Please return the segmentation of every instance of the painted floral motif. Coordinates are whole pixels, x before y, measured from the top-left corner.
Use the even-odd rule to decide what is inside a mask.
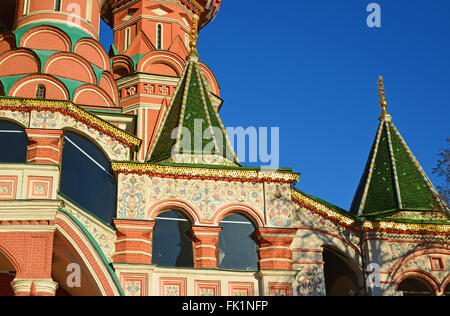
[[[201,288],[200,291],[200,296],[211,297],[211,296],[215,296],[215,290],[212,288]]]
[[[36,185],[35,187],[34,185],[34,190],[33,194],[36,195],[44,195],[46,191],[47,186],[45,185]]]
[[[200,217],[204,220],[211,220],[216,212],[221,207],[229,203],[247,203],[257,208],[261,208],[263,204],[262,189],[262,185],[257,183],[220,182],[177,179],[171,179],[151,178],[149,182],[149,194],[148,201],[155,203],[165,199],[181,199],[195,206],[200,213]]]
[[[248,295],[248,290],[242,289],[233,289],[232,292],[232,296],[241,297],[248,296],[249,294]]]
[[[129,280],[131,281],[126,281],[125,286],[125,292],[126,296],[141,296],[141,289],[142,285],[141,281],[133,281]]]
[[[269,223],[274,226],[283,227],[289,227],[292,223],[292,214],[293,204],[290,197],[290,186],[283,184],[268,184],[267,187],[267,201],[268,209]]]
[[[164,295],[167,296],[180,296],[180,286],[178,285],[165,285],[164,291]]]
[[[338,230],[339,226],[332,222],[333,221],[328,220],[304,207],[299,206],[294,210],[293,220],[296,225],[300,226],[315,227],[334,232]]]
[[[290,201],[286,199],[271,199],[269,202],[269,215],[270,221],[269,219],[270,224],[275,226],[286,227],[291,225],[291,221],[290,217],[291,213],[289,207]]]
[[[0,111],[0,117],[10,118],[11,119],[20,122],[22,125],[27,126],[28,126],[29,122],[29,113],[27,112],[7,111]]]
[[[88,215],[84,214],[84,212],[75,208],[70,205],[70,203],[66,203],[66,210],[70,212],[90,233],[99,245],[108,261],[111,262],[115,251],[115,247],[116,235],[114,231],[103,228],[97,223],[93,220],[89,219]]]
[[[392,254],[392,259],[397,259],[402,257],[414,251],[414,249],[418,247],[418,246],[413,244],[397,243],[392,243],[391,242],[390,247]]]
[[[202,215],[202,218],[210,220],[212,217],[215,211],[222,202],[223,201],[222,194],[220,191],[220,187],[218,183],[210,182],[202,182],[198,181],[193,185],[191,193],[191,200],[197,205],[198,209]]]
[[[414,258],[408,261],[401,267],[400,271],[396,271],[396,275],[401,275],[408,271],[412,271],[414,272],[421,271],[428,275],[432,275],[439,283],[443,283],[444,279],[448,277],[448,272],[447,268],[442,271],[437,271],[432,268],[431,264],[430,255],[425,254]],[[450,260],[450,256],[447,256],[446,260]]]
[[[144,191],[145,179],[143,176],[131,175],[122,175],[121,179],[122,187],[122,194],[119,200],[119,218],[138,219],[144,219],[145,213],[144,209],[146,201],[144,197]]]
[[[36,128],[49,129],[53,129],[58,128],[58,122],[60,118],[60,113],[45,111],[40,112],[32,111],[31,127]]]
[[[9,185],[1,185],[0,188],[0,193],[5,194],[9,194],[10,192],[10,190],[11,186]]]
[[[273,289],[272,291],[272,295],[276,297],[289,296],[289,289],[287,288],[280,289],[282,288],[276,288],[278,289]]]
[[[297,286],[296,288],[298,296],[324,296],[325,292],[323,278],[324,278],[323,273],[319,271],[318,267],[305,266],[307,267],[301,267],[298,275],[297,276]]]

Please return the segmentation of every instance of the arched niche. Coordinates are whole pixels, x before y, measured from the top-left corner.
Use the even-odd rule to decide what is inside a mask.
[[[15,294],[10,285],[11,283],[14,279],[16,275],[16,269],[12,263],[5,254],[3,254],[0,249],[0,297],[5,297],[14,296]]]
[[[42,25],[33,28],[27,31],[21,38],[20,43],[20,47],[25,47],[33,49],[49,50],[56,51],[66,52],[70,52],[72,44],[71,43],[70,37],[61,30],[55,27],[47,25]]]
[[[159,266],[166,267],[189,268],[194,268],[193,250],[192,241],[190,234],[192,226],[192,220],[183,213],[177,210],[167,210],[160,213],[156,218],[156,223],[153,232],[153,240],[152,263]]]
[[[111,73],[105,71],[102,75],[100,81],[100,88],[101,88],[105,91],[107,95],[109,95],[115,104],[118,105],[119,103],[119,94],[118,89],[113,76],[112,77]]]
[[[360,270],[352,260],[336,248],[332,246],[325,245],[323,248],[324,274],[325,278],[326,296],[357,296],[361,295],[360,290],[360,282],[362,275]]]
[[[219,235],[219,246],[218,257],[219,269],[227,270],[256,271],[258,270],[257,254],[257,245],[253,237],[255,231],[255,227],[253,221],[243,214],[238,212],[234,213],[231,213],[224,217],[219,224],[222,229]]]
[[[90,84],[97,84],[97,79],[95,73],[90,63],[84,58],[78,55],[73,53],[64,52],[62,53],[57,53],[51,56],[47,61],[44,68],[44,73],[54,76],[78,81]]]
[[[401,291],[403,294],[403,296],[435,296],[435,291],[432,285],[428,281],[423,278],[419,276],[412,277],[408,277],[401,281],[397,288],[397,291]]]
[[[2,77],[24,75],[38,73],[41,71],[41,63],[39,58],[32,50],[25,48],[18,48],[20,49],[7,51],[0,55],[0,73]]]
[[[186,63],[184,59],[180,58],[178,55],[168,51],[153,51],[144,56],[139,62],[137,66],[137,72],[156,74],[172,76],[181,76],[183,70]]]
[[[73,103],[80,105],[88,105],[106,107],[117,107],[113,100],[111,96],[106,93],[103,89],[95,85],[83,85],[78,88],[75,92],[73,98]]]
[[[80,55],[94,65],[105,71],[110,71],[110,64],[109,57],[105,50],[99,43],[92,39],[88,38],[83,38],[76,43],[74,49],[74,53]]]
[[[45,86],[45,98],[53,100],[69,100],[70,97],[69,92],[65,85],[61,81],[54,77],[49,75],[39,74],[30,75],[20,79],[11,87],[9,91],[8,96],[14,97],[27,98],[37,98],[37,92],[38,88],[41,84]]]

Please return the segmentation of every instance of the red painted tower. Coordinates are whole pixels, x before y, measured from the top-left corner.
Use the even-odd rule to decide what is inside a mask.
[[[144,141],[137,158],[140,161],[144,161],[153,141],[186,64],[186,59],[189,53],[189,34],[194,15],[198,15],[200,19],[200,27],[204,26],[213,19],[221,4],[221,1],[194,1],[190,0],[170,1],[123,1],[115,0],[110,2],[112,15],[109,19],[114,31],[113,64],[115,78],[120,92],[121,104],[126,114],[133,114],[137,116],[137,136]],[[222,103],[218,84],[211,70],[205,64],[200,64],[207,81],[211,89],[215,107],[219,109]]]

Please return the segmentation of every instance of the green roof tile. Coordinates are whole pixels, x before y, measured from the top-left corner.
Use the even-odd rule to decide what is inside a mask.
[[[390,116],[384,116],[381,120],[375,141],[359,186],[355,195],[351,208],[351,213],[360,216],[389,216],[402,211],[421,211],[440,212],[447,209],[438,197],[436,190],[405,142],[393,123]]]
[[[153,145],[149,152],[149,162],[155,163],[166,162],[177,162],[172,152],[175,147],[178,156],[191,157],[194,159],[189,163],[204,164],[208,164],[202,159],[206,156],[218,157],[217,164],[239,165],[236,156],[229,141],[222,123],[218,114],[212,104],[210,91],[196,59],[192,57],[188,62],[170,105],[162,122]],[[179,132],[174,132],[177,128]]]

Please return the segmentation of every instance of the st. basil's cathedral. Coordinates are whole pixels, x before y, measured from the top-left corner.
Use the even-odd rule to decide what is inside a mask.
[[[209,66],[202,63],[196,44],[199,30],[207,32],[206,26],[217,16],[222,0],[3,0],[0,31],[0,176],[0,296],[382,296],[442,296],[450,294],[450,212],[389,116],[382,77],[378,81],[381,112],[375,140],[367,140],[368,160],[350,210],[345,210],[295,188],[301,176],[291,169],[270,170],[247,167],[239,162],[219,114],[224,104],[217,79]],[[113,29],[114,43],[107,51],[99,42],[101,19]],[[197,132],[209,135],[199,143],[212,147],[206,156],[198,147],[198,141],[185,135]]]

